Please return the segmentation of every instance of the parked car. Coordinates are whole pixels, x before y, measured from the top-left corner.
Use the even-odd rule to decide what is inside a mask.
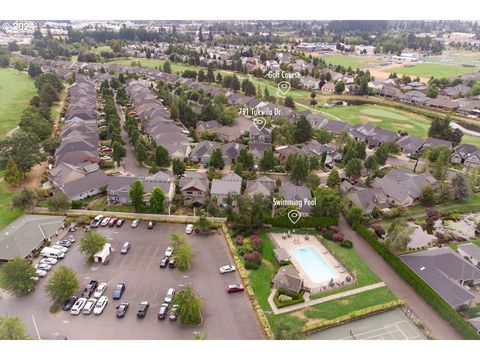
[[[44,270],[48,272],[49,271],[52,269],[52,265],[46,264],[38,264],[36,267],[36,269],[40,270]]]
[[[174,249],[174,248],[170,246],[168,247],[167,248],[165,252],[165,256],[169,257],[173,255]]]
[[[102,221],[104,217],[101,215],[97,215],[93,220],[91,224],[89,225],[93,228],[95,228],[99,226]]]
[[[77,296],[74,296],[72,295],[63,303],[62,310],[66,311],[70,311],[71,309],[78,299]]]
[[[65,254],[67,253],[69,249],[67,247],[59,245],[55,245],[51,246],[51,248],[56,249],[64,253]]]
[[[57,245],[69,248],[72,244],[69,240],[61,240],[57,242],[56,241],[56,245]]]
[[[164,257],[164,259],[163,257],[160,263],[160,268],[165,268],[167,267],[169,262],[169,258],[168,257]]]
[[[163,303],[160,308],[158,315],[158,319],[160,320],[164,320],[166,317],[168,313],[169,304],[165,303]]]
[[[117,224],[118,219],[116,218],[111,218],[108,224],[109,227],[111,227],[115,226],[116,222]]]
[[[98,300],[93,311],[93,314],[98,315],[99,315],[102,313],[106,306],[108,302],[108,298],[105,296],[101,296]]]
[[[153,221],[148,221],[147,228],[149,229],[153,229],[155,224],[155,222]]]
[[[193,224],[189,224],[186,226],[185,233],[187,234],[191,234],[193,232],[194,226]]]
[[[228,293],[232,293],[243,292],[244,290],[244,289],[243,285],[239,284],[230,284],[232,285],[228,285],[227,290]]]
[[[47,275],[47,271],[39,269],[37,269],[35,274],[36,276],[37,277],[42,278],[46,276]]]
[[[116,225],[116,227],[122,227],[125,221],[124,219],[118,219]]]
[[[74,236],[73,235],[69,235],[68,241],[73,244],[74,242],[75,244],[75,240],[76,241]]]
[[[223,274],[233,272],[236,270],[235,266],[231,265],[227,265],[220,267],[220,270],[219,270],[221,274]]]
[[[43,258],[40,260],[40,264],[42,264],[55,265],[58,261],[57,259],[53,258]]]
[[[120,283],[118,284],[117,284],[114,290],[113,294],[112,299],[116,300],[120,299],[122,295],[125,290],[125,285],[124,283]]]
[[[131,228],[137,228],[139,226],[140,222],[140,220],[138,219],[134,219],[136,220],[133,220],[131,224]]]
[[[39,280],[39,277],[38,276],[34,276],[29,278],[34,281],[36,284]]]
[[[72,225],[73,226],[70,226],[68,231],[71,232],[76,232],[76,227]]]
[[[73,315],[78,315],[83,309],[87,301],[87,299],[83,297],[82,297],[78,299],[77,300],[69,312]]]
[[[175,290],[174,288],[169,288],[165,297],[164,302],[166,303],[170,303],[172,301],[176,291]]]
[[[178,313],[179,305],[175,304],[172,307],[172,308],[169,315],[169,320],[174,321],[176,321],[178,317]]]
[[[98,281],[92,279],[84,289],[82,293],[82,297],[89,298],[98,286]]]
[[[144,318],[149,308],[149,302],[147,301],[142,301],[139,306],[137,310],[137,317],[142,318]]]
[[[91,299],[88,299],[82,311],[83,314],[87,315],[91,314],[94,309],[94,308],[96,304],[97,300],[93,298],[89,298]]]
[[[107,287],[107,283],[103,283],[105,282],[101,283],[100,283],[96,289],[92,297],[97,299],[101,297],[105,291]]]
[[[170,268],[175,268],[176,266],[176,259],[175,257],[171,257],[168,262],[169,269]]]
[[[116,307],[116,317],[119,318],[123,318],[126,314],[127,311],[129,307],[129,303],[127,302],[123,302],[125,303],[122,303]]]
[[[123,254],[127,254],[129,251],[131,246],[129,242],[125,242],[122,247],[120,253]]]
[[[112,218],[106,217],[105,217],[100,224],[103,227],[107,226],[111,219]]]

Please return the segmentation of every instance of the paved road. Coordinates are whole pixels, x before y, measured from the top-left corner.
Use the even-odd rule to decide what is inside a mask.
[[[138,164],[138,163],[135,159],[133,149],[129,142],[128,134],[126,132],[124,128],[125,122],[125,117],[122,109],[120,105],[116,104],[117,112],[120,118],[121,128],[121,135],[122,139],[125,143],[126,152],[126,156],[123,160],[123,165],[120,166],[120,170],[124,170],[124,171],[133,175],[140,176],[148,176],[148,169]]]
[[[372,269],[391,290],[398,297],[405,300],[412,311],[425,322],[428,328],[430,328],[434,337],[445,340],[461,339],[454,329],[444,320],[386,263],[381,256],[376,253],[365,240],[358,235],[348,224],[343,216],[340,216],[339,229],[344,233],[346,237],[352,241],[357,252],[367,263]]]

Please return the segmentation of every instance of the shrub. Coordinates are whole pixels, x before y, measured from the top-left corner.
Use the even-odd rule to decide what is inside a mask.
[[[327,240],[332,240],[333,236],[336,233],[332,230],[324,230],[322,234],[324,238],[329,239]]]
[[[80,200],[73,200],[71,203],[71,208],[74,209],[81,209],[83,206],[83,202]]]
[[[244,241],[242,236],[241,235],[237,235],[236,240],[236,244],[240,246],[244,244]]]
[[[301,293],[297,293],[289,291],[287,291],[283,289],[277,289],[273,299],[275,304],[277,308],[281,308],[304,302],[305,300],[303,296],[303,292]],[[287,298],[291,299],[292,300],[287,300]]]
[[[344,239],[344,235],[340,233],[336,233],[332,235],[332,240],[338,242],[342,242]]]
[[[335,232],[338,232],[338,227],[333,225],[329,226],[328,225],[328,229]]]
[[[386,232],[384,228],[379,224],[374,224],[370,226],[374,231],[376,235],[378,238],[382,238],[385,234]]]
[[[352,248],[353,246],[353,245],[352,241],[351,241],[347,239],[343,240],[340,244],[340,246],[347,248]]]
[[[254,234],[251,238],[250,242],[251,242],[253,248],[258,251],[261,252],[262,252],[263,247],[263,243],[262,239],[255,235]]]
[[[289,260],[281,260],[279,263],[279,265],[280,267],[288,265],[290,265],[293,263]]]

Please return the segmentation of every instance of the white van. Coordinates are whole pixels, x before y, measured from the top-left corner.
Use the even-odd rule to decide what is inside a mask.
[[[65,255],[61,250],[53,248],[47,247],[46,247],[42,249],[40,255],[43,257],[49,257],[57,259],[62,259],[66,256]]]

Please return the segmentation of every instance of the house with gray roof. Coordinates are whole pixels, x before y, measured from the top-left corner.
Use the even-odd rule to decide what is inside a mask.
[[[302,214],[306,215],[311,212],[311,205],[308,203],[312,200],[311,191],[307,186],[290,184],[282,184],[279,189],[279,193],[283,199],[299,205],[299,210]]]
[[[262,176],[254,180],[248,180],[246,184],[245,195],[252,196],[255,194],[260,194],[264,196],[270,196],[275,189],[276,185],[275,180],[266,176]]]
[[[107,176],[102,170],[89,173],[82,177],[66,183],[62,183],[57,186],[57,191],[63,191],[67,196],[71,200],[81,200],[105,192],[107,186],[111,180],[116,177],[111,177]]]
[[[344,122],[337,120],[329,119],[325,119],[324,122],[320,123],[319,128],[325,129],[326,130],[336,135],[338,135],[342,133],[343,132],[347,132],[351,129],[350,125]]]
[[[434,137],[428,137],[425,141],[424,146],[423,144],[423,149],[429,147],[443,146],[447,146],[448,148],[452,148],[452,142],[447,140],[432,138]]]
[[[465,160],[464,162],[465,166],[472,167],[480,167],[480,150],[478,150],[468,156]]]
[[[272,282],[275,289],[281,289],[298,293],[302,290],[303,286],[303,280],[300,276],[299,272],[292,264],[280,267],[273,279]]]
[[[250,127],[249,134],[249,139],[251,143],[266,143],[270,144],[272,141],[272,130],[265,127],[258,129],[257,126],[253,125]]]
[[[222,153],[225,164],[229,164],[234,163],[239,154],[240,150],[244,147],[244,145],[239,143],[233,142],[229,143],[225,143],[222,148]]]
[[[382,189],[358,188],[353,188],[345,195],[352,203],[361,208],[366,212],[371,212],[376,208],[381,210],[388,209],[390,206],[387,196]]]
[[[221,206],[225,206],[225,201],[228,195],[239,195],[241,191],[242,179],[240,176],[232,172],[228,174],[221,179],[216,179],[212,180],[211,188],[210,192],[211,196],[217,198],[217,204]]]
[[[181,178],[179,185],[181,193],[183,197],[183,201],[185,205],[189,204],[198,205],[204,205],[208,196],[209,192],[209,182],[206,173],[191,172],[185,174],[185,176]]]
[[[399,256],[402,261],[408,266],[447,302],[456,309],[463,305],[471,305],[479,302],[480,298],[479,294],[471,290],[472,287],[480,285],[480,270],[447,246],[442,248],[435,248],[423,251]]]
[[[212,154],[215,149],[220,148],[220,144],[218,142],[208,141],[200,141],[195,147],[190,154],[190,159],[194,162],[200,162],[205,165],[208,165]]]
[[[408,135],[402,137],[396,141],[397,145],[398,145],[404,154],[410,155],[414,154],[420,151],[424,144],[424,140],[417,137],[413,135]]]
[[[54,239],[60,229],[64,227],[65,216],[35,215],[22,215],[5,228],[1,230],[0,237],[0,263],[6,262],[16,257],[25,258],[29,256],[34,250],[38,250],[43,247],[45,242]]]
[[[461,144],[457,146],[452,154],[451,158],[451,162],[457,164],[464,164],[466,159],[468,158],[477,151],[477,147],[475,145],[467,144]]]
[[[462,244],[457,247],[457,252],[464,258],[468,260],[473,264],[476,266],[480,266],[480,247],[472,243],[468,243],[466,244]]]

